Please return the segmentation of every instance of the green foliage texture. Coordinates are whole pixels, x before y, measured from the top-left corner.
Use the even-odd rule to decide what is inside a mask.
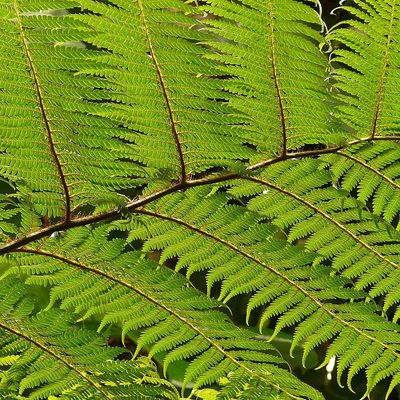
[[[325,396],[297,376],[276,346],[276,339],[288,334],[291,354],[300,349],[304,367],[311,356],[320,353],[319,369],[334,359],[338,384],[352,391],[354,379],[363,381],[363,390],[356,398],[366,398],[381,384],[388,399],[400,382],[400,53],[400,0],[356,0],[342,3],[339,12],[347,16],[328,30],[318,0],[207,0],[200,2],[177,0],[0,0],[0,399],[177,399],[322,400]],[[236,303],[241,303],[243,322]]]

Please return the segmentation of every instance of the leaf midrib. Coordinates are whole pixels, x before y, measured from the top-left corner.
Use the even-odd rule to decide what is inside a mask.
[[[376,104],[373,121],[371,132],[371,136],[372,140],[375,137],[381,112],[383,94],[386,76],[389,65],[389,55],[390,45],[393,38],[393,32],[395,9],[396,4],[394,0],[392,0],[392,7],[391,16],[389,22],[387,42],[386,43],[384,57],[381,74],[379,81],[376,100]]]
[[[294,395],[267,379],[264,375],[260,374],[244,365],[227,352],[217,343],[210,338],[200,329],[191,322],[172,309],[143,291],[139,288],[126,281],[101,270],[67,258],[62,255],[32,248],[23,248],[15,250],[16,253],[26,253],[40,255],[58,260],[66,264],[81,270],[91,272],[135,292],[137,294],[164,311],[173,316],[186,325],[205,340],[214,348],[218,351],[227,359],[252,376],[254,376],[263,381],[268,385],[273,387],[284,393],[293,399],[302,399]]]
[[[281,156],[285,156],[287,152],[287,135],[286,118],[284,108],[284,103],[282,91],[279,83],[278,76],[277,64],[275,46],[275,29],[273,13],[273,9],[272,0],[269,0],[268,5],[268,11],[270,22],[269,24],[270,32],[271,62],[272,72],[272,76],[277,97],[280,121],[282,133],[282,143]]]
[[[158,61],[150,34],[150,30],[145,14],[144,6],[143,5],[142,0],[137,0],[137,4],[139,9],[140,16],[144,31],[149,50],[151,57],[157,76],[162,93],[168,113],[168,117],[170,121],[170,125],[178,156],[181,171],[181,176],[180,181],[185,183],[186,179],[186,167],[181,143],[177,129],[177,125],[175,119],[174,113],[170,99],[166,83],[164,77],[162,73],[161,67]]]
[[[313,204],[302,197],[294,193],[268,181],[267,180],[253,177],[245,177],[244,179],[258,183],[267,186],[300,202],[305,206],[321,216],[337,227],[341,230],[347,235],[351,237],[354,241],[362,246],[386,263],[397,269],[400,269],[400,265],[399,265],[386,257],[367,243],[361,239],[344,225],[333,218],[326,212],[321,209]]]
[[[92,380],[85,372],[81,371],[75,366],[69,362],[64,358],[36,339],[31,337],[12,326],[8,323],[0,320],[0,328],[4,330],[21,338],[30,343],[55,359],[66,366],[84,380],[86,381],[98,391],[106,398],[112,400],[113,398],[108,395],[102,388],[99,384]]]
[[[396,183],[393,179],[384,174],[377,168],[358,158],[353,155],[346,153],[342,151],[339,151],[336,153],[356,163],[361,165],[365,168],[369,170],[377,175],[383,180],[384,180],[397,189],[400,190],[400,185]]]
[[[255,257],[223,239],[213,235],[205,230],[198,228],[179,219],[157,212],[153,212],[142,208],[135,211],[135,212],[157,218],[170,221],[185,227],[190,230],[198,233],[203,236],[207,237],[228,247],[237,253],[254,262],[278,276],[316,304],[318,308],[323,310],[334,319],[338,321],[343,325],[353,330],[359,334],[376,343],[394,354],[398,359],[400,356],[395,350],[378,339],[373,337],[339,317],[337,314],[329,309],[321,302],[313,296],[306,290],[290,279],[273,267],[262,262]]]
[[[53,131],[50,120],[46,110],[44,97],[36,68],[28,45],[28,41],[26,37],[24,28],[22,23],[18,5],[18,0],[13,0],[13,4],[15,12],[18,29],[20,34],[21,42],[24,51],[27,58],[37,98],[37,101],[45,128],[49,147],[52,158],[57,170],[61,186],[64,194],[65,202],[65,221],[69,221],[71,217],[71,198],[61,162],[59,158],[59,155],[56,149],[53,137]]]

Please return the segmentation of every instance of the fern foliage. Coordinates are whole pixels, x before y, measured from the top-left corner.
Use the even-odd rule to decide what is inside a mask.
[[[58,304],[61,309],[80,315],[79,321],[98,320],[98,333],[111,326],[118,326],[122,331],[122,343],[133,333],[138,336],[134,358],[145,348],[151,358],[168,351],[163,360],[164,374],[168,373],[168,366],[177,361],[190,359],[183,383],[183,389],[189,383],[195,387],[216,382],[227,374],[238,375],[238,386],[247,374],[249,380],[256,377],[271,391],[271,383],[294,395],[300,395],[308,390],[298,390],[301,383],[285,372],[285,363],[270,344],[257,339],[255,335],[230,325],[227,315],[217,310],[220,305],[189,286],[188,281],[167,269],[159,269],[154,261],[144,259],[141,252],[122,252],[124,242],[119,239],[107,241],[109,226],[105,225],[93,231],[83,228],[70,232],[65,236],[49,241],[38,250],[34,248],[22,248],[11,258],[4,261],[8,264],[2,280],[7,280],[10,276],[22,278],[27,285],[50,287],[49,301],[44,310],[52,310]],[[271,380],[271,373],[279,370],[280,380]],[[318,394],[310,394],[309,398],[319,398]],[[235,379],[231,378],[231,385],[235,384]],[[98,258],[93,259],[92,254],[97,254]]]
[[[177,398],[172,386],[158,378],[156,371],[146,360],[130,361],[119,361],[115,358],[124,351],[120,348],[105,346],[105,338],[88,329],[76,325],[70,315],[59,310],[34,315],[35,307],[34,292],[28,287],[13,279],[2,284],[1,295],[2,318],[0,323],[1,359],[2,370],[0,384],[0,395],[4,398],[22,398],[39,399],[50,398],[59,395],[63,398],[127,398],[131,399],[152,398]]]
[[[388,398],[400,383],[399,289],[400,249],[400,140],[398,114],[399,27],[400,11],[397,0],[353,0],[352,5],[340,4],[347,17],[328,30],[318,0],[207,0],[199,2],[175,0],[0,0],[0,361],[0,397],[7,399],[250,399],[323,399],[324,395],[295,376],[287,359],[300,350],[304,369],[313,353],[320,353],[319,369],[335,360],[337,383],[364,399],[382,386]],[[290,349],[283,355],[274,344],[283,335],[290,335]],[[353,385],[361,380],[362,390]]]
[[[252,293],[247,309],[247,320],[254,309],[267,305],[260,318],[260,330],[271,317],[279,316],[273,336],[286,327],[297,325],[291,350],[300,342],[304,342],[303,364],[310,351],[327,340],[334,339],[322,365],[328,363],[332,356],[339,356],[338,369],[338,380],[346,368],[350,367],[348,383],[361,368],[374,364],[377,368],[369,370],[368,385],[372,387],[384,371],[392,370],[397,365],[399,338],[396,333],[397,325],[389,322],[377,315],[378,307],[355,301],[350,308],[348,302],[362,298],[363,292],[352,289],[350,279],[332,277],[331,269],[326,268],[320,261],[324,248],[320,243],[320,256],[310,248],[307,252],[273,237],[274,229],[263,223],[263,212],[250,212],[255,207],[251,202],[248,208],[228,204],[226,196],[209,197],[203,204],[193,204],[200,197],[207,197],[207,188],[202,188],[203,195],[179,196],[155,204],[157,212],[142,210],[137,212],[150,216],[150,221],[145,223],[146,228],[135,229],[135,235],[130,239],[147,238],[144,250],[148,251],[162,249],[161,261],[165,261],[170,257],[180,257],[176,269],[186,268],[189,276],[197,271],[206,269],[208,292],[217,283],[222,283],[219,298],[227,303],[232,297],[245,293]],[[319,227],[318,231],[326,233],[330,247],[326,252],[336,248],[335,237],[328,228]],[[260,194],[271,202],[268,209],[272,209],[272,204],[283,204],[272,193]],[[377,358],[372,358],[360,349],[370,349]],[[279,210],[287,219],[291,210]],[[324,237],[313,240],[323,243]],[[340,258],[352,258],[347,253]],[[337,304],[338,298],[347,302]],[[384,286],[385,279],[379,283]],[[244,220],[247,229],[243,229]]]
[[[390,135],[398,130],[397,112],[398,68],[399,63],[397,37],[399,26],[398,2],[394,1],[373,2],[355,1],[355,5],[344,7],[354,19],[340,23],[328,34],[328,40],[338,42],[349,48],[339,48],[333,52],[335,64],[342,65],[333,67],[333,75],[336,81],[335,87],[340,90],[337,97],[341,104],[338,108],[338,114],[341,120],[354,130],[355,137],[372,137]],[[369,57],[376,57],[380,61],[372,64],[367,61]]]
[[[372,202],[372,206],[374,214],[381,215],[386,222],[394,224],[399,230],[398,223],[398,219],[400,203],[399,194],[399,168],[397,163],[398,159],[399,146],[398,143],[378,142],[372,146],[368,144],[353,148],[349,151],[345,152],[341,152],[337,155],[333,155],[325,156],[325,160],[329,163],[329,167],[334,176],[336,182],[340,182],[341,187],[349,192],[356,191],[358,200],[365,204]]]
[[[207,43],[220,51],[206,56],[219,61],[221,71],[234,77],[221,87],[233,95],[229,102],[235,110],[246,115],[247,140],[257,148],[257,157],[263,159],[300,148],[306,144],[334,144],[341,136],[328,126],[329,112],[329,103],[327,102],[326,59],[317,46],[324,40],[321,33],[322,21],[317,11],[308,5],[293,1],[245,1],[238,3],[227,1],[209,0],[203,9],[220,18],[206,20],[209,30],[215,33],[217,38]],[[304,113],[304,106],[309,112]]]
[[[268,178],[264,179],[264,174],[252,179],[251,183],[231,189],[239,197],[257,190],[262,193],[250,200],[248,206],[250,210],[254,210],[274,220],[274,223],[283,229],[288,229],[288,240],[293,243],[302,239],[307,250],[318,252],[319,256],[314,261],[314,266],[329,260],[334,270],[341,271],[341,275],[347,278],[359,278],[355,283],[355,287],[362,290],[369,289],[372,298],[388,293],[391,300],[384,309],[396,303],[397,290],[395,282],[399,267],[398,245],[400,237],[394,227],[380,220],[356,199],[349,197],[345,191],[330,186],[331,176],[317,160],[308,159],[299,162],[294,161],[285,165],[273,166],[269,169]],[[305,173],[306,177],[299,186],[298,181]],[[264,194],[262,185],[269,191]],[[335,193],[334,198],[330,193]]]

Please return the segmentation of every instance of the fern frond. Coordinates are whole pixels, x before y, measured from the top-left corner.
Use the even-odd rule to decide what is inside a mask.
[[[186,393],[220,399],[322,399],[321,394],[295,378],[275,348],[250,329],[236,326],[228,316],[233,298],[247,301],[247,324],[257,314],[260,333],[268,325],[274,329],[271,340],[283,330],[292,330],[291,354],[299,344],[303,349],[303,365],[312,350],[324,347],[323,366],[336,357],[339,385],[345,375],[349,389],[356,374],[365,376],[366,397],[383,378],[389,382],[389,393],[400,381],[399,293],[400,264],[399,199],[398,70],[400,65],[397,36],[400,26],[397,0],[354,0],[353,6],[344,6],[352,19],[335,26],[324,40],[318,0],[204,0],[199,4],[182,0],[0,0],[0,209],[0,391],[0,398],[67,399],[178,398],[172,373],[173,367],[184,365],[178,386]],[[133,341],[133,361],[117,361],[127,351],[107,346],[106,332],[120,333],[123,344]],[[193,275],[205,277],[205,293],[195,288]],[[155,360],[171,383],[160,378],[151,362]],[[322,50],[327,41],[334,48],[331,60]]]
[[[328,35],[327,40],[341,44],[333,51],[332,74],[335,80],[334,86],[337,90],[336,98],[340,103],[334,115],[352,129],[352,135],[357,138],[366,137],[387,136],[399,131],[399,106],[397,98],[399,90],[399,73],[400,59],[398,55],[399,51],[399,44],[396,38],[400,31],[400,14],[399,3],[395,0],[372,1],[358,0],[351,6],[342,6],[352,18],[347,21],[343,21],[333,28]]]
[[[92,110],[102,106],[95,103],[108,100],[110,87],[103,79],[73,75],[80,69],[95,65],[92,53],[78,46],[54,45],[56,43],[77,42],[90,33],[90,28],[69,16],[51,16],[40,13],[45,3],[19,0],[0,2],[1,30],[0,56],[2,60],[14,60],[1,70],[0,87],[2,94],[0,101],[1,121],[0,141],[1,161],[0,174],[17,186],[17,195],[40,216],[70,218],[74,208],[87,204],[124,204],[127,198],[115,193],[119,190],[142,185],[143,168],[123,160],[131,159],[132,147],[118,139],[121,128],[109,120],[94,116]],[[48,3],[48,7],[58,7],[71,8],[78,3],[67,1]]]
[[[144,347],[152,357],[168,352],[163,360],[164,372],[168,372],[168,366],[177,361],[186,359],[190,361],[185,373],[183,388],[190,384],[196,389],[202,386],[211,384],[233,372],[241,382],[257,382],[263,389],[282,393],[283,398],[320,399],[318,392],[303,384],[278,365],[285,364],[271,345],[257,338],[254,334],[234,326],[223,312],[214,310],[220,305],[197,290],[189,288],[185,278],[143,257],[141,252],[124,252],[124,239],[107,240],[109,232],[117,227],[104,225],[94,230],[81,228],[44,241],[38,248],[23,248],[7,257],[7,265],[4,269],[3,280],[12,275],[24,279],[27,284],[50,286],[50,301],[45,310],[53,308],[55,304],[61,302],[61,309],[79,314],[81,321],[100,316],[99,333],[107,326],[119,326],[122,330],[122,338],[138,336],[136,356]]]
[[[333,176],[340,186],[348,192],[356,191],[357,195],[357,199],[367,206],[370,201],[372,204],[372,209],[375,214],[382,216],[384,220],[390,224],[397,222],[397,230],[400,229],[397,219],[400,211],[400,185],[399,181],[400,173],[400,167],[399,160],[400,148],[398,143],[394,142],[378,142],[372,145],[368,144],[352,148],[347,151],[339,152],[339,155],[333,155],[325,156],[323,159],[329,163]]]
[[[248,195],[258,190],[264,193],[249,203],[249,208],[227,204],[231,197],[221,193],[211,194],[209,188],[193,189],[185,194],[180,193],[169,196],[159,201],[151,208],[141,209],[136,212],[145,216],[143,227],[137,227],[130,233],[130,240],[144,240],[143,251],[162,251],[160,261],[178,258],[177,270],[185,269],[188,276],[198,271],[207,271],[207,283],[209,293],[214,284],[221,282],[220,299],[227,303],[234,296],[248,293],[252,294],[248,304],[248,319],[252,311],[260,307],[266,307],[260,320],[261,329],[271,318],[279,317],[273,337],[283,329],[295,325],[296,330],[291,349],[304,340],[304,363],[310,351],[328,340],[333,342],[331,352],[326,355],[324,365],[334,355],[339,356],[340,376],[345,368],[367,369],[368,391],[375,387],[377,377],[385,372],[394,379],[399,372],[399,349],[400,339],[397,334],[398,325],[389,322],[377,314],[378,307],[354,300],[365,298],[365,293],[350,288],[351,280],[333,276],[329,267],[322,266],[319,253],[307,251],[274,238],[275,229],[262,221],[276,209],[279,217],[285,220],[294,216],[299,220],[312,214],[309,210],[297,207],[295,202],[276,198],[272,192],[265,193],[265,187],[257,183],[257,187],[239,186],[237,190]],[[315,228],[322,236],[322,249],[326,248],[329,255],[338,249],[354,253],[347,237],[341,249],[331,236],[334,229],[321,227],[321,223]],[[357,351],[350,361],[340,361],[350,351],[355,339],[362,346],[379,349],[380,358],[375,359]],[[284,183],[286,179],[298,182],[287,167],[276,167],[275,177]],[[379,272],[388,270],[394,274],[385,280],[392,283],[391,292],[395,296],[395,272],[390,264],[384,270],[378,260]],[[363,288],[368,277],[374,283],[372,276],[378,272],[375,268],[363,276],[357,286]],[[306,163],[316,173],[302,174],[315,182],[318,176],[313,159]],[[358,252],[372,263],[377,256],[363,253],[357,243]],[[395,246],[381,246],[387,252],[395,253]],[[393,360],[395,367],[391,370],[386,363],[387,358]],[[375,363],[380,366],[372,374],[369,367]],[[332,242],[331,247],[324,241],[327,235]],[[349,336],[353,339],[346,344],[343,339]],[[266,207],[256,207],[265,202],[269,202]],[[367,227],[375,225],[366,219]],[[303,190],[305,195],[308,186],[302,185]],[[354,209],[350,209],[349,215],[354,216]],[[315,198],[321,193],[316,189]],[[277,173],[285,171],[284,177]],[[363,268],[369,267],[360,261]],[[315,226],[314,220],[309,229]],[[274,176],[272,168],[269,175]],[[335,204],[332,199],[331,208]]]
[[[249,209],[259,212],[279,227],[288,231],[289,242],[304,241],[306,250],[320,254],[314,261],[314,265],[328,262],[344,277],[357,280],[355,287],[361,290],[367,290],[371,298],[386,295],[385,312],[392,306],[398,304],[397,283],[400,266],[399,247],[400,239],[399,232],[371,212],[344,190],[336,187],[332,182],[330,174],[322,169],[321,161],[309,159],[301,161],[294,161],[269,168],[268,175],[261,173],[259,178],[252,178],[249,184],[240,185],[231,192],[238,196],[243,196],[249,191],[254,192],[258,191],[258,195],[251,199],[248,204]],[[267,188],[267,193],[263,192]]]
[[[114,103],[109,111],[98,112],[127,127],[123,138],[134,143],[134,158],[147,166],[149,175],[164,181],[179,179],[184,181],[192,174],[216,167],[241,168],[238,160],[247,159],[253,152],[241,144],[245,139],[239,133],[225,129],[226,125],[240,122],[219,99],[219,81],[213,78],[218,72],[213,63],[201,57],[204,51],[194,43],[204,40],[208,36],[193,27],[194,19],[187,14],[195,12],[193,7],[179,0],[172,0],[166,3],[160,2],[114,0],[105,5],[94,1],[86,0],[79,3],[97,15],[78,15],[74,17],[92,27],[95,32],[84,40],[98,47],[108,49],[108,54],[99,54],[98,61],[105,63],[103,67],[81,69],[81,74],[105,76],[112,87]],[[128,41],[124,36],[127,29],[131,33]]]
[[[64,399],[118,399],[122,398],[135,399],[177,399],[177,395],[172,385],[158,377],[154,368],[144,358],[133,361],[119,361],[115,358],[126,351],[121,348],[106,346],[106,337],[84,328],[72,324],[72,314],[55,310],[31,316],[34,297],[28,287],[13,279],[2,281],[0,292],[0,357],[2,368],[0,375],[0,396],[11,398],[47,399],[53,396]]]
[[[329,112],[328,103],[329,95],[328,88],[324,81],[326,77],[326,58],[318,49],[318,45],[323,42],[321,19],[317,12],[311,5],[291,0],[247,0],[239,2],[224,0],[208,0],[202,9],[216,17],[204,20],[206,25],[217,37],[206,42],[218,51],[205,56],[210,59],[219,61],[222,73],[233,77],[220,85],[233,96],[229,97],[229,103],[242,117],[249,143],[257,147],[258,162],[260,157],[269,158],[278,155],[285,155],[288,151],[301,148],[306,145],[325,144],[335,144],[339,138],[328,126]],[[315,0],[308,3],[316,5]]]

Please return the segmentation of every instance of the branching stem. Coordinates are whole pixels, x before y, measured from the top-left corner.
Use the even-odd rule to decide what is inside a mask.
[[[241,178],[248,179],[251,173],[258,170],[282,161],[316,156],[324,154],[335,153],[350,146],[375,140],[400,140],[400,136],[383,136],[385,137],[363,138],[349,142],[345,145],[312,151],[308,151],[295,153],[289,153],[285,155],[258,163],[248,167],[247,170],[248,174],[229,173],[218,175],[208,176],[208,177],[180,182],[165,189],[128,203],[125,209],[131,212],[169,194],[194,187],[224,182]],[[38,230],[4,244],[0,249],[0,255],[10,252],[28,244],[46,237],[57,231],[63,231],[78,227],[92,224],[107,220],[115,220],[121,217],[119,209],[115,209],[100,214],[87,216],[64,221]]]

